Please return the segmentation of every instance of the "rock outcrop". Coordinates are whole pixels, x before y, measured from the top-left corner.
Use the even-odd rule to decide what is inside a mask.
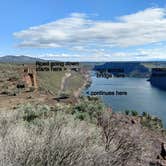
[[[99,124],[102,128],[103,132],[103,136],[105,141],[105,150],[107,151],[106,156],[103,156],[103,158],[107,158],[110,165],[118,166],[122,165],[127,166],[165,166],[166,162],[165,157],[166,157],[166,153],[163,142],[166,140],[166,136],[164,130],[165,129],[151,129],[143,126],[140,122],[140,117],[128,116],[121,114],[117,113],[113,113],[109,119],[107,114],[105,117],[104,114],[101,120],[99,120]],[[102,156],[101,159],[102,161]]]

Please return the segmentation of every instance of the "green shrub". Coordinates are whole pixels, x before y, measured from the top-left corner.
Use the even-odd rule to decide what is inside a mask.
[[[138,112],[133,110],[131,112],[132,117],[133,116],[138,116]]]
[[[129,110],[125,110],[125,114],[128,115],[130,114],[130,111]]]
[[[85,120],[90,120],[90,122],[96,122],[96,121],[98,118],[105,110],[106,109],[104,104],[99,100],[91,100],[93,99],[89,100],[88,98],[82,98],[80,102],[73,107],[72,114],[76,114],[76,116],[78,119]]]
[[[128,115],[134,116],[138,116],[138,112],[133,110],[125,110],[125,114]]]
[[[76,114],[76,118],[80,120],[87,120],[88,117],[88,113],[84,112],[77,112]]]
[[[148,115],[148,113],[147,112],[143,112],[142,115],[143,117],[147,117]]]
[[[42,105],[34,106],[29,103],[28,104],[21,106],[21,110],[23,115],[23,120],[30,122],[37,118],[47,117],[50,112],[51,112],[49,106],[45,105]]]
[[[158,118],[156,117],[152,117],[151,115],[147,114],[147,116],[143,116],[141,119],[141,124],[145,127],[152,129],[162,129],[163,127],[162,121]]]

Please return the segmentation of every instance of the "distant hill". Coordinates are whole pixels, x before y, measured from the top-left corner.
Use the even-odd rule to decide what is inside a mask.
[[[37,61],[45,61],[45,60],[38,58],[31,57],[22,55],[20,56],[9,55],[1,57],[0,58],[0,62],[3,63],[35,63]]]

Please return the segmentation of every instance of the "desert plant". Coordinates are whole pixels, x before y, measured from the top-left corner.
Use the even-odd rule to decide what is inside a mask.
[[[88,120],[89,116],[88,117],[88,113],[84,112],[77,112],[75,115],[77,119],[82,120]]]
[[[141,120],[141,124],[145,127],[149,128],[150,129],[162,129],[163,127],[162,121],[158,118],[156,117],[152,117],[151,115],[147,114],[147,116],[142,117]]]
[[[148,113],[147,112],[143,112],[142,115],[143,117],[147,117],[148,115]]]
[[[80,116],[85,120],[90,120],[90,122],[94,122],[96,123],[98,118],[106,109],[105,105],[99,100],[90,100],[87,98],[82,99],[78,104],[76,104],[73,108],[73,109],[72,113],[77,115],[76,117],[80,117],[78,115],[82,115]],[[84,115],[84,119],[83,117]]]
[[[132,117],[133,116],[138,116],[138,112],[133,110],[131,112]]]
[[[38,105],[36,106],[32,105],[29,103],[25,104],[27,105],[21,105],[20,108],[19,107],[21,114],[22,112],[23,120],[30,122],[37,118],[48,116],[49,112],[50,112],[50,108],[46,105],[41,105],[43,106]]]
[[[130,111],[129,110],[125,110],[125,114],[128,115],[130,114]]]

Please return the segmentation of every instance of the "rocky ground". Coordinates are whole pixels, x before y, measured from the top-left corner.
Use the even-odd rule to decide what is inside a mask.
[[[113,114],[109,123],[109,127],[108,125],[106,131],[109,130],[108,139],[109,144],[108,145],[108,150],[111,156],[112,156],[116,157],[112,159],[116,163],[118,164],[114,164],[118,166],[118,165],[139,166],[148,166],[166,165],[166,160],[160,155],[161,151],[161,144],[166,141],[166,135],[164,130],[162,129],[158,129],[153,130],[143,126],[140,122],[140,118],[138,117],[127,116],[123,114]]]

